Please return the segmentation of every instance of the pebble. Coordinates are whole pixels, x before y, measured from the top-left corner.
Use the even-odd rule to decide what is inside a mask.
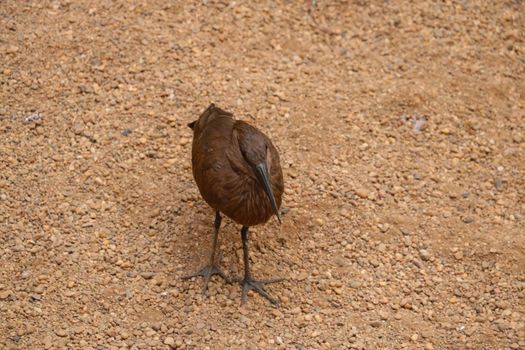
[[[351,286],[349,287],[356,289],[361,287],[362,283],[359,281],[355,280],[351,280],[349,285]]]
[[[366,199],[369,197],[369,192],[362,188],[357,188],[359,189],[355,189],[355,191],[354,191],[357,196],[361,198]]]
[[[42,342],[43,342],[44,349],[48,350],[49,348],[50,350],[53,344],[53,341],[51,336],[45,336]]]
[[[475,220],[474,218],[470,216],[467,216],[463,218],[463,222],[469,224],[469,223],[473,223]]]
[[[15,53],[19,51],[19,47],[15,45],[9,45],[5,50],[5,52],[9,54],[11,53]]]
[[[67,332],[63,329],[59,329],[55,331],[55,334],[60,337],[65,337],[67,336]]]
[[[419,252],[420,256],[423,261],[428,261],[430,257],[430,256],[429,252],[425,249],[421,249]]]
[[[293,314],[300,314],[301,312],[301,308],[298,306],[290,310],[290,313]]]
[[[303,271],[299,273],[296,278],[298,281],[302,281],[306,279],[310,275],[305,271]]]
[[[175,344],[175,339],[173,337],[169,336],[165,338],[164,343],[166,345],[171,346],[169,347],[174,347],[176,343]]]
[[[75,135],[82,135],[83,131],[83,126],[81,124],[77,123],[73,125],[72,130],[73,131]]]
[[[434,350],[433,344],[429,342],[427,342],[426,344],[425,342],[424,349],[427,350]]]
[[[0,300],[4,300],[8,298],[11,294],[11,292],[9,291],[4,291],[0,292]]]
[[[153,272],[142,272],[141,271],[140,276],[147,280],[152,279],[155,275],[155,273]]]
[[[372,327],[377,328],[381,326],[382,322],[378,320],[374,321],[373,320],[370,324]]]

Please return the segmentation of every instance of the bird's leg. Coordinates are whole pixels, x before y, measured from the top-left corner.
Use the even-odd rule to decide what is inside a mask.
[[[283,281],[285,279],[281,278],[266,280],[257,280],[253,279],[251,274],[249,262],[248,232],[248,226],[243,226],[241,230],[241,235],[243,248],[244,268],[244,279],[237,279],[237,282],[240,282],[243,286],[241,298],[241,302],[243,305],[246,301],[247,294],[250,289],[255,291],[270,301],[274,305],[278,304],[278,301],[270,295],[268,293],[265,289],[265,284]]]
[[[217,209],[216,213],[214,225],[214,234],[212,246],[212,250],[210,258],[210,263],[198,271],[190,275],[183,277],[183,279],[189,279],[193,277],[202,276],[204,277],[204,283],[202,289],[202,294],[206,294],[208,286],[209,281],[213,275],[219,275],[230,284],[230,281],[222,270],[218,267],[218,263],[215,258],[215,253],[217,248],[218,238],[219,231],[222,219],[219,211]]]

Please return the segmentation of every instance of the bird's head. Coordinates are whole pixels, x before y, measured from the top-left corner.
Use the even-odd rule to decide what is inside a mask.
[[[279,223],[281,224],[281,219],[276,201],[272,189],[270,171],[271,173],[272,155],[268,143],[268,139],[249,124],[244,123],[242,128],[237,132],[240,132],[239,143],[241,153],[244,159],[251,168],[255,178],[266,194]]]
[[[216,107],[214,103],[211,103],[205,111],[200,115],[198,119],[186,125],[190,128],[195,132],[201,129],[209,122],[218,116],[228,116],[232,117],[233,115],[232,113],[224,111],[218,107]]]

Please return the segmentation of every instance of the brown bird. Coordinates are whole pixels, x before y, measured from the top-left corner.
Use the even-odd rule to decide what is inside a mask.
[[[256,128],[242,121],[235,120],[232,113],[227,112],[211,104],[198,119],[187,125],[193,130],[192,161],[193,175],[202,197],[215,211],[214,234],[210,262],[199,271],[184,278],[204,276],[203,294],[206,293],[209,280],[215,274],[230,282],[216,261],[216,251],[222,213],[242,226],[241,234],[244,264],[244,277],[235,280],[243,285],[241,300],[244,304],[248,290],[254,290],[274,304],[278,302],[264,289],[266,284],[280,281],[284,279],[258,280],[253,278],[250,270],[248,241],[249,227],[267,222],[274,213],[281,224],[281,218],[279,212],[284,187],[282,171],[280,165],[278,152],[268,137]]]

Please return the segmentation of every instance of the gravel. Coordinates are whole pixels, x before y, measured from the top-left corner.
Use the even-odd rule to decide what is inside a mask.
[[[2,26],[0,85],[0,349],[407,349],[517,349],[525,347],[523,221],[525,208],[523,71],[525,12],[519,2],[350,1],[346,2],[162,2],[20,2],[8,0],[0,7]],[[275,221],[253,228],[251,257],[256,278],[286,277],[287,281],[267,287],[282,302],[277,309],[252,292],[245,306],[240,306],[240,286],[212,277],[206,298],[200,292],[202,279],[180,279],[205,264],[211,244],[213,213],[201,198],[191,176],[191,131],[187,126],[211,101],[270,134],[280,152],[286,186],[283,206],[288,209],[280,227]],[[231,278],[243,275],[239,226],[224,218],[220,236],[221,266]]]

